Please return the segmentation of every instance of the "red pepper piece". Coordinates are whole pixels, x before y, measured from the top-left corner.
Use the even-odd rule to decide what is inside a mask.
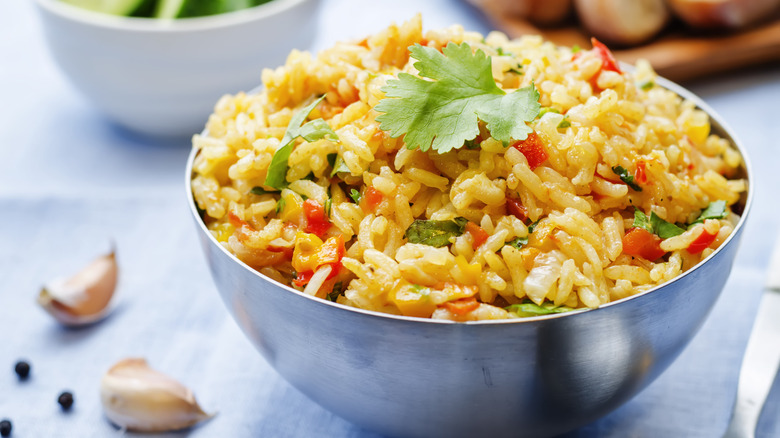
[[[382,193],[374,187],[371,186],[366,189],[361,199],[361,200],[365,202],[365,206],[369,211],[374,212],[379,204],[381,203],[384,197]]]
[[[304,203],[303,208],[307,223],[305,230],[306,232],[315,234],[321,238],[331,226],[324,208],[319,202],[313,199],[307,199]]]
[[[711,245],[717,236],[717,233],[713,234],[708,233],[705,229],[689,246],[686,250],[691,254],[696,254],[700,253]]]
[[[527,208],[523,205],[519,199],[511,198],[508,197],[506,200],[506,204],[507,212],[513,215],[523,222],[525,222],[528,218],[528,213]]]
[[[592,37],[591,42],[593,46],[593,50],[599,57],[602,61],[602,65],[601,69],[604,70],[613,71],[622,74],[617,62],[614,57],[611,51],[604,44],[599,41],[594,37]]]
[[[661,239],[656,235],[640,227],[636,227],[628,230],[622,239],[623,253],[634,256],[638,256],[650,261],[654,261],[661,257],[666,253],[660,246]]]
[[[465,226],[465,232],[471,234],[472,238],[472,246],[474,250],[480,247],[489,237],[489,235],[484,229],[472,222],[468,222]]]
[[[525,140],[518,141],[512,145],[524,155],[528,161],[529,167],[533,170],[549,158],[543,143],[539,136],[534,131],[527,136]]]

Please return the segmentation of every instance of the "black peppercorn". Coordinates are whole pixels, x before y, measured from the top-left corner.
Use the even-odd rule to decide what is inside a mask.
[[[26,380],[29,375],[31,367],[29,363],[23,360],[19,360],[15,365],[14,369],[20,380]]]
[[[11,434],[12,429],[12,425],[11,421],[7,419],[3,419],[0,423],[0,436],[5,437],[9,437]]]
[[[74,402],[74,398],[72,393],[68,391],[63,391],[59,396],[57,400],[63,410],[69,410],[72,406]]]

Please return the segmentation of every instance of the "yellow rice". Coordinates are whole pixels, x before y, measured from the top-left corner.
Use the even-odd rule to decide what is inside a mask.
[[[262,92],[222,97],[206,124],[207,134],[194,136],[193,147],[198,149],[191,188],[209,229],[223,246],[254,269],[288,286],[301,269],[315,272],[308,284],[297,289],[351,306],[388,313],[458,320],[496,319],[518,317],[504,307],[529,301],[573,308],[591,308],[641,292],[672,279],[705,258],[729,236],[738,218],[731,210],[725,219],[708,220],[660,243],[667,255],[653,262],[623,253],[622,238],[633,223],[634,207],[672,223],[691,223],[711,201],[724,200],[730,206],[738,202],[747,183],[737,177],[743,161],[732,144],[710,132],[709,117],[692,103],[658,86],[644,89],[637,84],[652,83],[656,75],[645,61],[638,63],[634,72],[603,71],[601,59],[588,50],[575,57],[571,48],[557,46],[531,35],[514,41],[495,31],[484,37],[457,27],[423,33],[419,16],[399,26],[394,25],[361,41],[341,43],[316,55],[293,50],[284,66],[263,72]],[[540,104],[555,109],[529,124],[540,137],[550,158],[533,170],[522,152],[488,137],[475,149],[462,148],[445,154],[406,149],[402,138],[392,138],[379,128],[373,108],[385,96],[380,89],[400,72],[415,73],[407,47],[417,43],[440,49],[450,42],[465,43],[492,56],[493,75],[500,88],[512,90],[534,83],[540,93]],[[296,141],[286,178],[290,185],[279,194],[251,194],[252,187],[262,187],[269,164],[293,114],[323,94],[325,98],[308,119],[323,117],[338,136],[338,140]],[[464,233],[442,248],[408,242],[403,234],[415,219],[449,220],[462,216],[487,231],[488,239],[475,250],[472,233]],[[304,197],[324,204],[331,198],[330,228],[322,239],[305,232]],[[347,247],[340,266],[306,262],[327,237],[341,235]],[[639,161],[645,162],[648,183],[640,193],[617,180],[612,168],[619,165],[634,174]],[[353,188],[364,196],[368,187],[382,195],[375,209],[353,202],[348,194]],[[685,249],[705,231],[718,237],[702,253],[692,254]],[[517,198],[527,210],[527,222],[507,212],[506,197]],[[478,302],[462,315],[445,304],[474,296]],[[332,177],[328,154],[338,154],[349,170]],[[520,249],[507,244],[517,237],[530,239]],[[558,129],[565,115],[571,126]],[[520,63],[522,75],[510,71]],[[531,234],[527,225],[538,221]]]

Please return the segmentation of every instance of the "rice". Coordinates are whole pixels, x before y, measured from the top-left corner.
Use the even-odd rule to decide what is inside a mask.
[[[530,35],[513,41],[497,31],[483,37],[457,26],[423,33],[420,16],[359,41],[342,43],[315,56],[294,50],[283,67],[264,71],[262,92],[222,97],[206,124],[207,134],[193,137],[193,147],[199,151],[193,166],[192,191],[210,232],[226,249],[268,277],[324,299],[379,312],[456,320],[502,319],[597,306],[647,290],[672,279],[707,257],[733,230],[739,217],[730,208],[739,202],[748,185],[740,178],[743,161],[732,143],[711,133],[708,115],[673,92],[654,85],[655,74],[647,62],[639,62],[633,72],[609,71],[595,51],[575,52]],[[382,87],[401,72],[416,73],[408,48],[412,43],[440,49],[450,42],[467,44],[491,56],[493,77],[501,89],[512,90],[534,84],[542,107],[551,109],[529,124],[547,156],[541,164],[531,163],[520,142],[508,147],[487,135],[479,137],[475,148],[464,147],[445,153],[407,149],[402,137],[394,138],[379,128],[374,107],[385,97]],[[287,187],[278,192],[264,185],[271,163],[293,116],[320,96],[324,97],[307,119],[323,118],[339,139],[296,140],[288,161]],[[636,244],[636,214],[682,226],[677,235],[656,240],[652,257]],[[438,247],[416,239],[411,230],[423,222],[461,228]],[[725,215],[695,221],[714,201],[725,201]],[[311,214],[325,209],[326,221],[317,232]],[[642,190],[631,188],[635,178]]]

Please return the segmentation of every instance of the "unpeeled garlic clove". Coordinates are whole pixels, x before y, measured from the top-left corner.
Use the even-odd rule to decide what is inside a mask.
[[[161,432],[182,429],[192,426],[201,421],[211,418],[214,415],[205,413],[196,401],[192,391],[170,377],[150,368],[145,359],[132,358],[122,360],[109,369],[101,380],[101,401],[106,415],[111,422],[126,430],[142,432]]]
[[[67,326],[78,326],[96,322],[107,316],[110,311],[109,304],[116,288],[118,272],[115,253],[112,249],[111,253],[97,258],[75,275],[69,278],[61,278],[51,281],[42,288],[37,300],[39,304],[50,314],[61,323]]]

